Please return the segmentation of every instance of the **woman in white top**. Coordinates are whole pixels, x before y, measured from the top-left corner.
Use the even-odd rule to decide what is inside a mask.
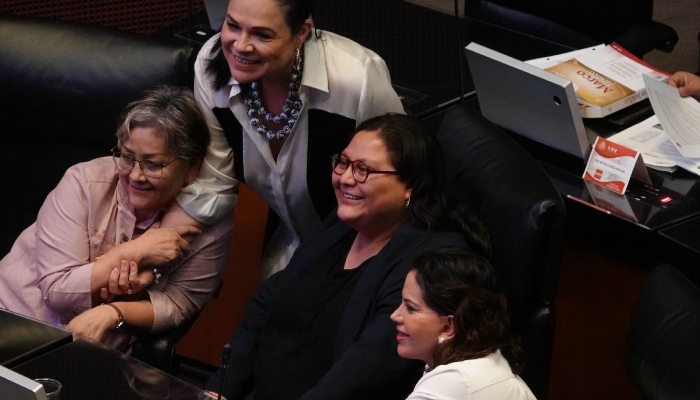
[[[179,204],[189,216],[203,224],[211,224],[234,207],[238,182],[244,182],[266,201],[272,211],[268,220],[268,239],[263,258],[263,273],[265,277],[286,266],[299,243],[315,231],[336,205],[333,188],[329,179],[331,156],[342,151],[349,142],[355,127],[368,118],[390,112],[403,112],[401,101],[392,87],[387,66],[377,54],[345,37],[313,28],[311,18],[312,0],[230,0],[221,32],[210,39],[201,49],[195,67],[194,92],[208,123],[211,137],[210,146],[197,179],[178,196]],[[166,225],[170,223],[171,215],[165,218]]]
[[[428,252],[416,258],[404,284],[402,303],[390,318],[397,324],[398,354],[402,357],[421,360],[426,363],[426,372],[407,400],[432,399],[527,399],[535,399],[534,395],[517,374],[522,368],[522,352],[519,341],[512,333],[505,294],[498,288],[495,269],[486,259],[462,248],[450,247]]]

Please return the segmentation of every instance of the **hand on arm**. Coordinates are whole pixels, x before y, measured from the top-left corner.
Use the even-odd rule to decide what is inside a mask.
[[[151,228],[138,238],[115,247],[109,252],[95,261],[92,269],[91,290],[94,306],[100,303],[100,293],[102,288],[109,288],[110,276],[116,267],[121,267],[123,261],[133,262],[138,266],[139,272],[150,268],[164,266],[179,259],[190,250],[190,245],[183,237],[194,235],[201,233],[199,229],[189,226],[179,226],[175,228]],[[147,277],[141,275],[140,280],[144,281]]]
[[[105,334],[112,331],[116,326],[119,319],[119,315],[113,307],[106,305],[100,305],[84,312],[72,319],[67,327],[73,334],[74,340],[85,337],[98,341],[102,340]],[[148,300],[133,302],[118,302],[114,304],[122,313],[127,324],[129,333],[145,333],[149,332],[153,324],[154,316],[152,305]]]
[[[171,205],[163,216],[160,227],[163,228],[176,228],[182,226],[190,226],[196,228],[201,231],[206,226],[192,217],[181,207],[177,201],[173,201]],[[186,235],[182,237],[191,244],[196,236],[196,235]]]
[[[108,286],[100,289],[100,296],[103,302],[109,303],[113,301],[116,295],[130,295],[138,293],[153,282],[154,276],[153,270],[149,269],[139,270],[136,263],[123,260],[120,267],[113,269],[110,274]]]
[[[688,72],[680,71],[673,74],[668,80],[668,84],[679,89],[679,94],[683,97],[692,96],[700,102],[700,76]]]

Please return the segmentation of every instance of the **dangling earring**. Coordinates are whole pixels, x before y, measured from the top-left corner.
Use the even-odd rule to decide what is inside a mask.
[[[410,203],[411,198],[409,194],[409,198],[406,200],[405,207],[406,208],[408,208]]]
[[[444,337],[440,337],[438,340],[438,345],[440,345],[444,343],[445,339]]]
[[[295,57],[295,63],[294,70],[296,71],[300,71],[301,69],[302,57],[301,52],[301,48],[297,48],[296,50]]]

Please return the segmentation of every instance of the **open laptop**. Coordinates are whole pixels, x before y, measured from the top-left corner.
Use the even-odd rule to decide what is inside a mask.
[[[18,400],[47,400],[44,388],[42,384],[2,366],[0,366],[0,398]]]
[[[518,60],[475,43],[470,43],[465,49],[466,55],[482,114],[496,124],[506,129],[581,159],[586,160],[590,151],[590,145],[579,109],[573,85],[570,81]]]

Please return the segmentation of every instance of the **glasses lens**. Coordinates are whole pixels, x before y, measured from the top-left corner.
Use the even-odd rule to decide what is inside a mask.
[[[144,175],[153,178],[159,178],[163,172],[162,165],[151,161],[141,161],[140,166]]]
[[[362,183],[366,181],[369,174],[369,170],[367,166],[363,163],[359,161],[355,161],[354,163],[353,161],[353,175],[357,182]]]
[[[134,163],[132,158],[117,151],[113,152],[114,161],[117,167],[121,170],[130,170],[134,167]]]
[[[347,169],[348,165],[348,162],[346,158],[341,155],[335,154],[332,159],[332,163],[333,169],[336,174],[340,174],[344,173]]]

